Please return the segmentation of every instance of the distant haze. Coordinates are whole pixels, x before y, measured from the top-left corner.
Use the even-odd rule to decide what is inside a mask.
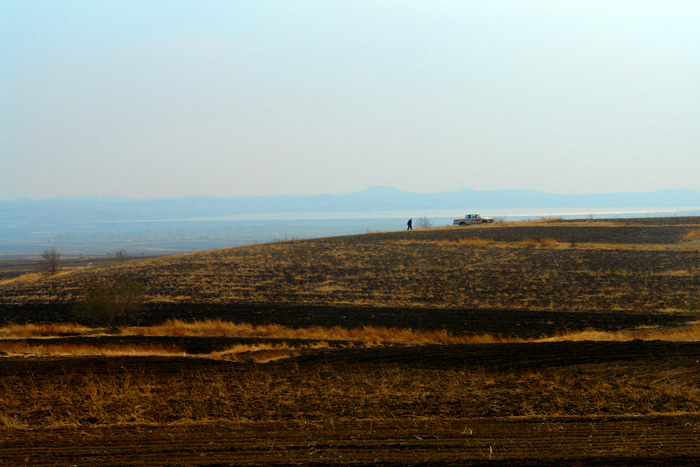
[[[620,193],[585,195],[561,195],[532,190],[474,190],[467,188],[454,191],[424,194],[400,191],[389,187],[375,187],[343,195],[283,196],[267,196],[156,198],[142,199],[111,197],[60,197],[38,200],[23,198],[11,201],[0,200],[0,257],[36,255],[50,246],[66,254],[105,254],[126,248],[130,254],[159,254],[220,248],[228,246],[293,238],[322,237],[404,229],[408,218],[429,217],[436,226],[451,225],[453,219],[469,213],[478,213],[504,220],[514,220],[541,216],[571,218],[607,217],[700,216],[700,191],[684,190],[665,190],[641,193]]]
[[[672,189],[700,190],[700,2],[596,0],[552,1],[301,1],[287,0],[257,1],[3,0],[0,4],[0,199],[99,196],[152,197],[343,194],[381,185],[416,193],[452,192],[467,186],[477,190],[512,188],[565,194],[639,192]]]
[[[641,208],[656,208],[662,211],[700,209],[700,192],[689,190],[665,190],[642,193],[618,193],[591,195],[561,195],[532,190],[473,190],[467,187],[456,191],[425,194],[400,191],[389,187],[375,187],[344,195],[284,196],[245,196],[225,198],[198,196],[179,198],[163,198],[141,199],[109,197],[60,197],[42,200],[19,199],[12,201],[0,201],[0,238],[4,228],[26,228],[34,224],[34,230],[41,231],[40,224],[67,224],[72,222],[103,223],[155,221],[176,221],[200,219],[233,220],[243,218],[255,218],[262,214],[271,214],[268,219],[295,219],[294,214],[305,213],[336,213],[341,218],[358,218],[351,213],[362,213],[375,218],[373,213],[406,212],[408,217],[421,215],[425,211],[448,210],[451,216],[463,215],[467,211],[476,213],[482,210],[557,209],[563,214],[569,209],[594,208],[627,208],[626,212],[633,212]]]

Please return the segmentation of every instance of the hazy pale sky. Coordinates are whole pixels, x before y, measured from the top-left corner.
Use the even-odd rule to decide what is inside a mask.
[[[0,199],[78,195],[152,197],[202,194],[215,196],[344,193],[379,185],[415,192],[451,191],[464,187],[479,189],[521,188],[563,193],[591,193],[686,188],[700,190],[700,1],[501,1],[497,0],[199,1],[1,0],[0,5]]]

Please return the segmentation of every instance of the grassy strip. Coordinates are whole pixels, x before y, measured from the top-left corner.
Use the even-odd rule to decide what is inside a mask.
[[[299,328],[290,328],[279,325],[253,325],[245,323],[235,323],[218,320],[187,322],[179,320],[169,320],[160,325],[144,327],[129,327],[122,331],[122,335],[158,336],[241,337],[255,337],[341,341],[353,341],[371,345],[386,343],[417,344],[458,344],[524,342],[524,339],[496,336],[488,334],[476,335],[453,335],[444,330],[428,331],[368,326],[357,328],[342,328],[337,326],[330,328],[319,327]]]
[[[349,341],[366,345],[377,345],[390,343],[418,345],[431,344],[441,344],[445,345],[571,341],[626,341],[637,340],[700,341],[700,322],[694,322],[689,325],[673,328],[649,328],[615,331],[600,331],[592,329],[559,333],[551,336],[529,339],[488,334],[470,335],[454,335],[444,330],[428,331],[368,326],[357,328],[325,327],[291,328],[276,324],[268,325],[256,325],[218,320],[209,320],[189,322],[178,320],[169,320],[159,325],[125,327],[121,332],[122,336],[195,337],[266,338],[320,341]],[[75,324],[28,324],[22,325],[12,324],[0,329],[0,339],[17,339],[43,337],[80,336],[94,336],[105,335],[105,329],[87,327]],[[0,351],[7,352],[10,347],[0,347]],[[12,344],[6,341],[5,346]]]
[[[0,343],[0,355],[11,356],[93,356],[97,355],[104,356],[166,356],[183,355],[184,353],[181,348],[174,346],[165,346],[153,344],[141,345],[127,345],[113,344],[101,345],[60,343],[56,344],[35,344],[22,341],[6,341]]]
[[[572,342],[591,341],[622,341],[643,340],[648,341],[657,340],[681,342],[695,342],[700,341],[700,322],[695,322],[689,325],[675,328],[665,329],[658,329],[654,328],[614,331],[599,331],[590,329],[578,332],[567,332],[548,337],[540,338],[533,341],[537,342],[555,342],[568,341]]]
[[[100,330],[77,324],[71,323],[52,323],[36,324],[28,323],[26,324],[10,324],[0,328],[0,338],[6,339],[13,338],[55,337],[69,335],[86,335],[98,333]]]

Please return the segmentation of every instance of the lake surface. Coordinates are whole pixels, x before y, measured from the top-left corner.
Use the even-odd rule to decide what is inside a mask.
[[[437,227],[452,224],[453,219],[461,217],[468,213],[454,210],[418,210],[412,211],[316,212],[295,212],[256,214],[162,220],[114,221],[83,221],[24,225],[0,228],[0,257],[37,256],[46,249],[55,248],[66,257],[82,255],[109,255],[124,249],[128,255],[148,255],[198,251],[249,244],[295,239],[357,234],[369,232],[405,230],[407,219],[426,217]],[[559,217],[566,219],[587,218],[615,218],[693,216],[700,216],[700,208],[654,208],[492,209],[483,211],[479,214],[507,221]]]
[[[184,222],[237,221],[314,220],[339,219],[396,219],[426,217],[437,221],[441,220],[451,224],[453,219],[463,217],[468,212],[460,213],[453,209],[449,210],[386,211],[354,211],[332,212],[292,212],[245,214],[211,217],[197,217],[173,220]],[[477,213],[494,218],[502,218],[506,220],[521,220],[527,218],[554,217],[573,218],[585,218],[590,216],[603,217],[639,217],[680,215],[696,215],[700,212],[700,208],[676,207],[661,208],[657,207],[649,208],[614,208],[538,208],[492,209]],[[685,214],[694,212],[696,214]]]

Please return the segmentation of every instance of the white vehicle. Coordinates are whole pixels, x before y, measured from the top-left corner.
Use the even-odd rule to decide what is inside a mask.
[[[453,225],[460,226],[473,225],[478,224],[493,223],[494,221],[493,219],[488,217],[484,217],[479,214],[468,214],[463,218],[453,220]]]

